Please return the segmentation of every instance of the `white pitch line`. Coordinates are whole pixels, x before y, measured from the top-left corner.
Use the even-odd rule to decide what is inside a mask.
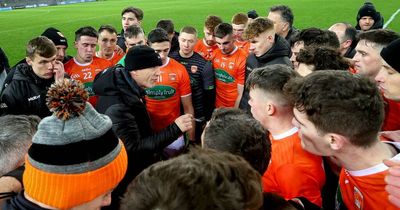
[[[393,21],[396,16],[400,11],[400,7],[390,18],[384,25],[383,28],[384,29]]]

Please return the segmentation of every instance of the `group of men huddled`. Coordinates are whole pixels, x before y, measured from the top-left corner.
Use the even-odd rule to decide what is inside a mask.
[[[207,16],[204,23],[204,38],[198,39],[198,31],[193,26],[186,26],[176,33],[172,20],[159,20],[156,28],[145,35],[141,25],[144,17],[141,9],[129,6],[122,11],[122,30],[120,35],[112,25],[103,25],[97,30],[89,26],[79,28],[75,33],[74,46],[78,52],[73,57],[66,55],[67,39],[55,28],[47,28],[42,35],[29,41],[25,58],[12,68],[6,68],[7,62],[1,62],[0,131],[0,201],[3,209],[200,209],[344,209],[400,209],[400,60],[396,59],[400,53],[400,34],[383,28],[383,18],[372,3],[365,3],[358,12],[356,28],[345,22],[335,23],[327,30],[317,28],[297,29],[293,27],[294,16],[290,8],[284,5],[270,7],[267,17],[259,17],[255,10],[235,14],[229,24],[216,15]]]

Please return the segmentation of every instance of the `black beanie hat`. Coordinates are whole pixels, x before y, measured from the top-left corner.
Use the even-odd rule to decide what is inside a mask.
[[[250,12],[249,10],[247,14],[248,18],[255,19],[260,16],[257,14],[256,10],[250,10]]]
[[[41,35],[46,37],[53,41],[53,42],[56,46],[59,45],[63,45],[67,47],[68,47],[67,39],[65,37],[60,31],[52,27],[48,28],[41,34]]]
[[[357,21],[361,19],[361,18],[365,16],[369,16],[373,18],[376,22],[377,21],[377,17],[378,15],[376,10],[374,6],[371,2],[367,2],[359,9],[357,17]]]
[[[400,61],[398,57],[398,56],[400,53],[400,38],[392,42],[387,46],[383,48],[380,54],[383,59],[394,69],[399,72],[400,72]]]
[[[145,45],[138,45],[140,46],[135,46],[129,49],[129,50],[126,55],[125,60],[125,70],[128,71],[132,71],[144,69],[162,65],[162,61],[160,56],[151,48]]]

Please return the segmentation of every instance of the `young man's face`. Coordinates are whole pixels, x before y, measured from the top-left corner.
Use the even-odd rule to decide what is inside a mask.
[[[154,86],[157,81],[157,80],[160,75],[160,67],[158,66],[154,67],[133,71],[130,72],[131,76],[137,83],[140,87],[145,88],[150,88]]]
[[[179,42],[180,52],[184,54],[185,55],[190,55],[193,51],[195,45],[197,41],[197,38],[195,34],[191,34],[183,32],[179,34]]]
[[[63,62],[64,58],[66,54],[66,49],[68,48],[64,45],[56,45],[57,52],[56,59],[57,60],[61,62]]]
[[[297,62],[297,57],[299,53],[300,50],[304,48],[304,42],[300,41],[299,41],[295,43],[294,42],[292,49],[291,47],[292,53],[292,54],[290,58],[290,60],[292,63],[295,70],[297,70],[299,66],[299,62]]]
[[[128,50],[129,49],[132,47],[142,45],[146,45],[146,40],[144,36],[144,34],[138,34],[138,36],[129,38],[127,37],[125,37],[125,44]]]
[[[207,44],[207,45],[211,46],[215,45],[215,38],[213,32],[209,29],[205,27],[204,28],[204,39]]]
[[[168,41],[163,41],[165,42],[161,42],[151,43],[150,46],[152,48],[156,51],[155,52],[159,54],[162,60],[163,65],[166,64],[168,56],[170,49],[170,42]]]
[[[254,53],[255,57],[259,57],[265,54],[273,45],[273,39],[275,39],[270,36],[272,36],[269,31],[264,31],[264,32],[255,37],[251,39],[250,40],[249,38],[250,46],[249,50]]]
[[[231,24],[233,28],[233,36],[235,40],[240,41],[244,41],[243,36],[244,31],[246,26],[245,24],[232,24],[234,23]]]
[[[77,50],[77,53],[76,58],[81,62],[87,63],[91,62],[95,53],[97,42],[97,38],[95,37],[85,36],[81,36],[79,40],[75,41],[74,46]]]
[[[137,19],[137,18],[134,13],[130,12],[127,12],[122,15],[122,25],[124,32],[126,29],[126,28],[133,25],[138,26],[140,25],[141,21]]]
[[[380,89],[383,93],[384,96],[389,99],[397,101],[400,101],[400,73],[395,70],[387,64],[385,60],[382,59],[382,67],[379,72],[375,78],[375,80],[378,84]]]
[[[229,34],[222,38],[215,37],[215,40],[218,47],[222,52],[224,54],[230,54],[234,49],[235,48],[233,36],[232,34]]]
[[[353,59],[355,62],[355,68],[358,74],[360,74],[368,77],[372,80],[375,80],[374,79],[378,73],[382,65],[380,53],[380,50],[376,49],[375,48],[376,43],[369,42],[365,40],[360,40],[357,45],[355,49],[356,49],[356,53]]]
[[[260,122],[263,127],[267,129],[265,124],[267,113],[266,114],[267,109],[267,105],[265,99],[264,101],[265,93],[258,88],[251,88],[249,92],[249,95],[250,97],[248,102],[251,108],[251,112],[253,117],[258,121]]]
[[[274,24],[274,28],[276,33],[279,35],[283,36],[284,34],[284,30],[286,30],[286,25],[289,24],[283,21],[282,22],[281,13],[277,11],[275,12],[269,12],[268,16],[267,18],[271,20]]]
[[[313,154],[323,156],[327,156],[331,155],[330,152],[330,147],[329,140],[326,139],[326,136],[320,134],[314,124],[310,121],[308,119],[307,115],[304,113],[299,111],[298,109],[294,108],[294,117],[292,121],[293,125],[299,129],[299,136],[301,140],[301,144],[303,148],[304,149],[309,152]]]
[[[116,47],[117,41],[117,34],[108,32],[107,30],[103,30],[99,35],[98,43],[99,47],[99,50],[103,56],[104,55],[107,58],[111,58],[111,57],[113,54]]]
[[[372,17],[368,16],[366,16],[362,17],[359,21],[359,25],[361,29],[361,30],[366,31],[370,29],[373,25],[375,21],[374,20]]]
[[[56,61],[56,56],[58,55],[51,56],[50,58],[46,58],[41,56],[37,54],[36,53],[32,59],[28,57],[26,59],[27,63],[31,66],[35,74],[40,78],[45,79],[49,79],[53,78],[54,74],[53,72],[55,63]]]

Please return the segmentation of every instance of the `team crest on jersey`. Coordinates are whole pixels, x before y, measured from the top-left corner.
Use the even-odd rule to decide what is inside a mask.
[[[215,72],[216,79],[221,81],[225,83],[232,83],[234,82],[234,78],[227,72],[221,69],[216,69]]]
[[[171,73],[167,76],[169,76],[169,80],[174,81],[176,81],[176,76],[178,76],[174,73]]]
[[[198,71],[198,67],[196,66],[191,66],[191,71],[193,74],[197,72]]]
[[[170,98],[175,95],[176,91],[176,89],[170,86],[162,85],[158,85],[151,88],[146,89],[146,94],[150,99],[161,100],[167,99]]]
[[[231,71],[234,67],[235,63],[233,62],[229,62],[228,67]]]
[[[357,208],[357,209],[362,210],[363,210],[363,196],[360,190],[355,186],[354,187],[354,203]]]

